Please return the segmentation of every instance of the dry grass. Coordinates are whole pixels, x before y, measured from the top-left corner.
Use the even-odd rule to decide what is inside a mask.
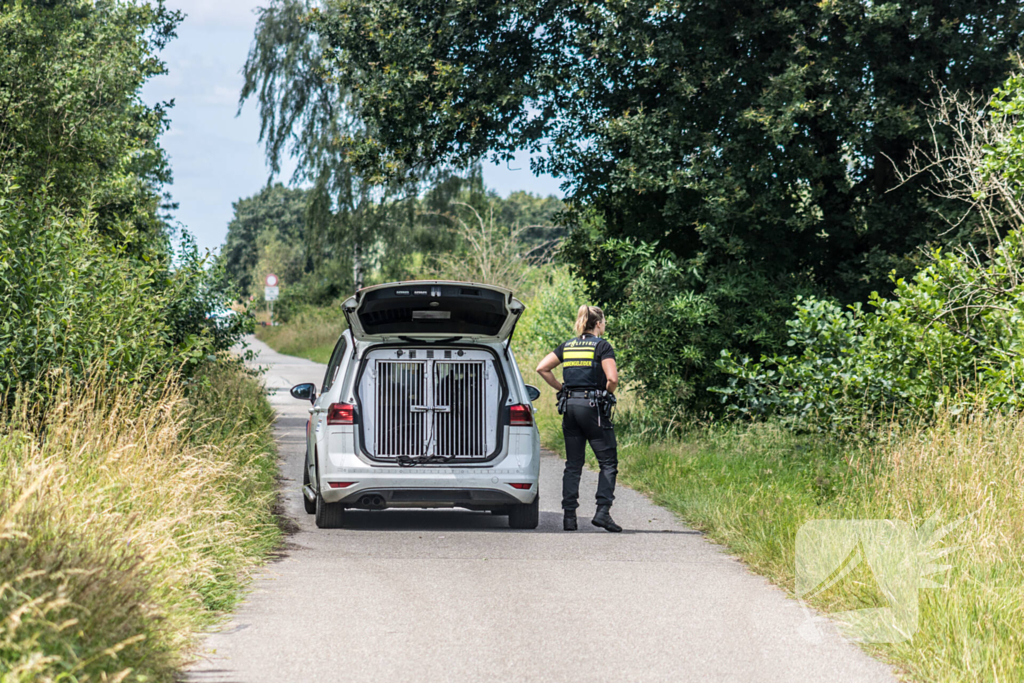
[[[854,463],[862,480],[870,482],[860,499],[850,500],[852,511],[881,518],[900,518],[919,526],[930,514],[938,514],[946,522],[963,520],[950,543],[961,547],[945,560],[952,566],[943,589],[921,591],[920,631],[908,642],[879,649],[903,664],[916,679],[934,681],[1024,681],[1024,416],[993,415],[965,420],[945,419],[934,425],[894,436],[889,443],[872,449],[868,457]]]
[[[17,411],[17,418],[0,437],[0,681],[171,680],[174,669],[184,661],[196,629],[212,623],[218,612],[233,605],[247,572],[275,546],[280,534],[271,510],[275,494],[275,469],[270,428],[272,413],[257,384],[234,369],[214,370],[208,386],[194,388],[189,399],[175,383],[140,395],[110,394],[102,384],[65,391],[50,405]]]

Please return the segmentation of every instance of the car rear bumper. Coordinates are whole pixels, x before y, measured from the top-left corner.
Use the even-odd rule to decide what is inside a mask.
[[[483,469],[466,470],[445,468],[441,471],[431,468],[395,470],[391,468],[385,472],[364,470],[360,471],[325,473],[321,480],[321,495],[326,503],[339,503],[353,507],[469,507],[489,508],[515,504],[531,503],[537,495],[538,475],[520,470],[502,471]],[[367,504],[366,496],[379,496],[382,500]],[[350,483],[343,488],[332,488],[331,483]]]
[[[348,507],[370,509],[391,508],[466,507],[472,509],[488,509],[523,503],[512,493],[496,489],[418,488],[372,488],[351,493],[338,502]]]

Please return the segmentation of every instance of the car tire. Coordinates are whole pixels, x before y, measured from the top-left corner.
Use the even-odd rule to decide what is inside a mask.
[[[317,462],[316,470],[317,474],[317,479],[315,509],[315,522],[317,527],[321,529],[335,529],[343,527],[345,514],[344,508],[341,504],[335,503],[331,504],[325,502],[320,491],[319,478],[319,467]]]
[[[520,504],[512,506],[509,512],[509,527],[513,529],[536,529],[539,524],[539,494],[532,503],[526,504]]]
[[[316,510],[316,500],[310,501],[306,495],[305,488],[310,485],[308,465],[308,460],[304,460],[303,467],[303,478],[302,497],[304,509],[307,514],[315,514]]]

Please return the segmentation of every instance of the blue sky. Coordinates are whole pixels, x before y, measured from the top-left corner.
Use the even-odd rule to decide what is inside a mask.
[[[255,193],[268,181],[268,171],[258,139],[259,123],[255,107],[250,101],[236,118],[238,95],[242,82],[240,71],[247,55],[255,23],[254,9],[262,3],[243,0],[167,0],[167,5],[188,15],[178,30],[178,38],[162,53],[169,73],[148,83],[142,94],[147,103],[176,100],[170,114],[172,125],[161,141],[170,157],[175,183],[168,189],[180,206],[175,217],[196,236],[200,249],[217,249],[223,242],[232,213],[232,202]],[[484,182],[504,196],[515,190],[527,190],[538,194],[562,196],[557,181],[549,176],[535,177],[529,169],[529,157],[522,153],[512,165],[485,165]],[[290,179],[291,167],[286,167],[283,181]]]

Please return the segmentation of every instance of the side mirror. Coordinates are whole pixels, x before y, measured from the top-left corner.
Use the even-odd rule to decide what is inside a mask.
[[[531,385],[526,385],[527,394],[531,402],[535,401],[540,398],[541,394],[540,390],[536,387]]]
[[[304,383],[292,387],[290,391],[291,396],[297,399],[310,401],[312,404],[316,399],[316,385],[311,383]]]

